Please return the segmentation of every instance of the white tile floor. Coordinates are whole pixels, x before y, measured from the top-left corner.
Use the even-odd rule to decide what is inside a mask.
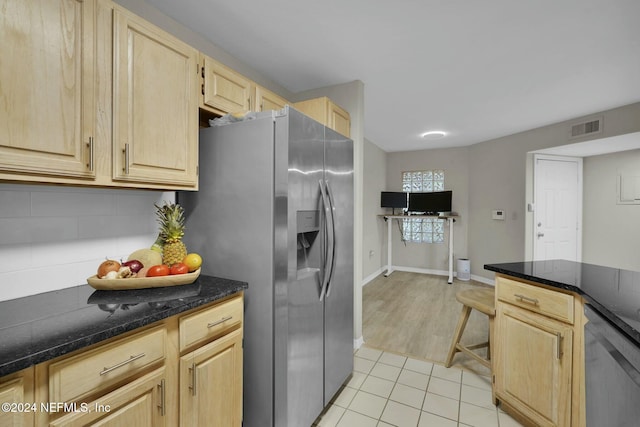
[[[364,346],[357,351],[354,358],[354,374],[314,424],[319,427],[369,427],[386,426],[409,427],[519,427],[519,423],[493,405],[491,399],[491,387],[489,378],[455,368],[446,368],[440,365],[373,349]]]

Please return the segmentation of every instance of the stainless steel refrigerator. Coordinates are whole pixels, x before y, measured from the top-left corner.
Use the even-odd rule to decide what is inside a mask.
[[[204,258],[202,273],[249,282],[245,296],[244,367],[244,427],[282,426],[310,426],[351,373],[353,364],[353,142],[290,107],[277,112],[258,113],[256,119],[200,130],[199,192],[179,193],[178,202],[185,207],[187,228],[185,242],[190,252],[198,252]]]

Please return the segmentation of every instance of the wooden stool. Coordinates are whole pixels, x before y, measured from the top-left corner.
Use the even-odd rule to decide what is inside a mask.
[[[462,352],[468,355],[491,370],[490,353],[490,346],[493,339],[493,323],[495,315],[495,292],[493,288],[483,288],[481,289],[473,289],[458,291],[456,294],[456,300],[463,304],[462,310],[445,364],[446,368],[450,367],[455,353]],[[467,346],[460,344],[460,340],[462,336],[472,309],[476,310],[487,315],[489,319],[489,340],[483,343]],[[487,347],[487,359],[483,358],[471,350]]]

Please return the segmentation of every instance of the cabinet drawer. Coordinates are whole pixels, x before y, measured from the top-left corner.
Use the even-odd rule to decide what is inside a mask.
[[[122,386],[92,402],[88,402],[86,407],[77,406],[76,410],[54,420],[49,420],[48,427],[54,427],[116,426],[155,427],[164,427],[167,423],[165,414],[167,405],[165,377],[165,367],[158,369]]]
[[[243,301],[241,297],[237,297],[223,303],[183,317],[179,321],[180,352],[181,351],[195,344],[204,342],[213,337],[218,336],[228,330],[242,323],[243,313]]]
[[[95,349],[51,364],[49,368],[49,392],[50,401],[57,402],[70,402],[89,394],[94,394],[105,388],[135,375],[154,363],[164,360],[166,356],[165,352],[167,335],[165,328],[160,326],[132,336],[118,340]]]
[[[563,321],[570,324],[574,324],[574,301],[573,296],[520,282],[502,277],[498,277],[496,283],[497,291],[497,298],[502,301]]]

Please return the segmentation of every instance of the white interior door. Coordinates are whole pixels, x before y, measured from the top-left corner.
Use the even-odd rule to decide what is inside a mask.
[[[534,200],[535,206],[533,235],[534,249],[534,260],[562,259],[574,261],[581,261],[582,179],[582,158],[536,155],[534,159]]]

